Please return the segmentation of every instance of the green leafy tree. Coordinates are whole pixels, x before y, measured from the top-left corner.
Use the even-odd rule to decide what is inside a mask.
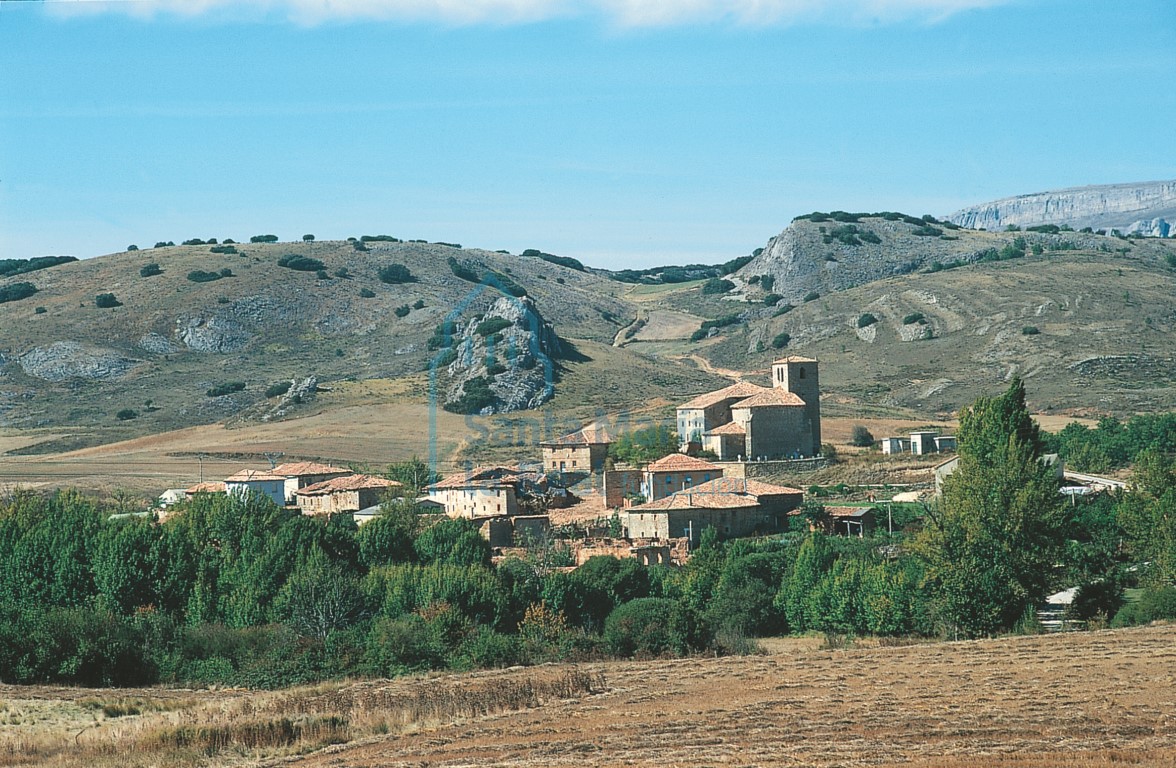
[[[1176,586],[1176,473],[1171,462],[1156,450],[1144,450],[1136,459],[1133,478],[1129,489],[1118,505],[1118,518],[1126,536],[1127,548],[1134,561],[1149,563],[1144,580],[1150,586]]]
[[[450,519],[446,518],[432,525],[415,539],[414,548],[418,557],[423,563],[440,563],[456,565],[476,565],[489,566],[491,559],[491,550],[488,542],[481,535],[477,527],[471,521],[462,518]]]
[[[940,620],[950,630],[973,638],[1010,630],[1023,615],[1043,599],[1063,542],[1063,516],[1056,475],[1040,458],[1041,439],[1038,427],[1029,416],[1022,382],[1016,378],[1004,394],[994,398],[982,397],[961,414],[959,433],[959,469],[945,481],[941,507],[929,515],[929,521],[916,546],[926,565],[926,582],[933,592]]]

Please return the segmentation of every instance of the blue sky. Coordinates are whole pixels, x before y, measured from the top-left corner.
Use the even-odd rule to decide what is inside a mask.
[[[321,239],[384,233],[516,252],[533,247],[613,268],[691,261],[716,262],[749,253],[803,212],[836,209],[940,214],[997,197],[1076,185],[1176,178],[1176,11],[1169,0],[730,0],[159,0],[47,2],[0,0],[0,259],[60,253],[87,257],[163,240],[276,234],[291,241],[311,232]]]

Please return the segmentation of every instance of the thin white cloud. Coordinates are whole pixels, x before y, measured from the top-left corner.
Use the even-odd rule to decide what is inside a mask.
[[[62,14],[117,12],[148,18],[162,15],[193,17],[214,14],[221,16],[274,16],[302,24],[366,20],[416,22],[435,22],[463,25],[509,25],[572,17],[600,17],[619,27],[658,27],[722,22],[753,26],[785,25],[803,22],[856,24],[910,20],[933,23],[960,12],[1007,4],[1014,0],[59,0],[50,7]]]

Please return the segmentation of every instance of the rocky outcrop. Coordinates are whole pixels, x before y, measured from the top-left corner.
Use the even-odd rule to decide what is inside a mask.
[[[1117,229],[1124,234],[1135,232],[1153,236],[1170,237],[1176,221],[1176,181],[1153,182],[1079,187],[1006,198],[957,211],[947,218],[958,225],[974,229],[1001,230],[1011,225],[1024,227],[1050,224],[1075,228]]]
[[[460,412],[499,413],[535,408],[550,400],[554,394],[555,376],[555,361],[561,354],[561,343],[551,324],[544,320],[530,298],[501,297],[497,300],[482,317],[469,320],[459,330],[452,361],[447,367],[446,408]]]
[[[280,420],[288,415],[298,406],[313,400],[319,390],[317,376],[311,375],[302,378],[291,379],[289,388],[285,393],[273,400],[266,399],[248,408],[227,425],[234,428],[252,422],[267,422]]]
[[[128,357],[115,350],[103,348],[89,347],[74,341],[58,341],[46,347],[33,348],[18,358],[19,365],[27,375],[48,381],[57,382],[75,378],[104,381],[121,378],[142,361]]]
[[[972,261],[993,245],[970,233],[959,234],[934,225],[927,228],[905,221],[870,216],[849,224],[826,220],[816,222],[806,219],[797,219],[785,230],[771,239],[757,256],[736,274],[745,281],[757,276],[770,275],[775,279],[770,292],[781,294],[783,302],[799,305],[810,293],[825,294],[930,267],[934,262]],[[835,239],[832,233],[845,232],[844,240]],[[856,233],[851,236],[846,228],[851,226]],[[918,236],[917,230],[929,233]]]
[[[250,341],[251,335],[239,324],[233,320],[217,315],[211,316],[191,316],[178,318],[176,326],[176,336],[188,348],[196,351],[214,353],[225,353],[239,351]]]

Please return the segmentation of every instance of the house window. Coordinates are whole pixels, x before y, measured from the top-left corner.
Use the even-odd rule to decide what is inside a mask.
[[[672,484],[673,480],[673,476],[671,475],[667,475],[665,479],[666,484],[668,485]]]
[[[805,378],[805,370],[803,367],[798,369],[799,373],[798,372],[798,376],[801,380]]]

